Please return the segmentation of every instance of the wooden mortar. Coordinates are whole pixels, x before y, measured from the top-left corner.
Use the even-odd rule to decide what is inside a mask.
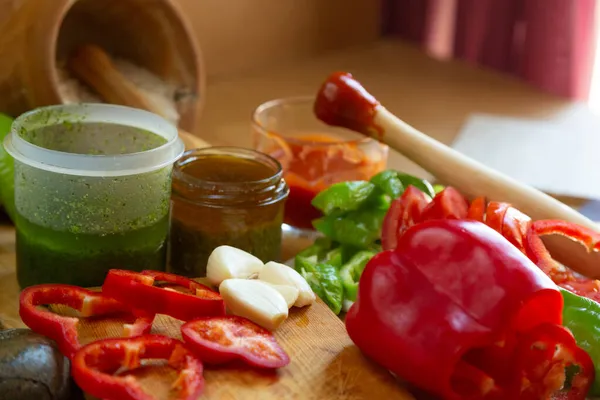
[[[174,0],[22,0],[6,10],[7,15],[0,16],[0,52],[2,59],[0,66],[0,111],[16,116],[35,107],[65,103],[60,95],[57,63],[66,59],[75,48],[84,43],[94,43],[105,49],[113,56],[123,58],[146,69],[178,87],[177,98],[177,109],[180,116],[179,127],[193,133],[201,113],[204,101],[205,77],[201,53],[190,26]]]

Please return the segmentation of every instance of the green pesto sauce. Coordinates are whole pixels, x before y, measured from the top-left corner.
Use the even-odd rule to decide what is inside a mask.
[[[162,136],[152,132],[135,127],[116,124],[97,122],[69,121],[63,121],[59,123],[33,129],[22,128],[19,134],[25,140],[35,145],[52,150],[85,155],[117,155],[128,154],[151,150],[167,143],[166,139]]]
[[[101,286],[108,270],[112,268],[118,268],[139,271],[146,269],[164,270],[166,259],[167,240],[169,219],[167,215],[153,224],[140,229],[110,234],[82,234],[58,231],[32,223],[17,213],[17,278],[21,288],[42,283],[62,283],[86,287]]]

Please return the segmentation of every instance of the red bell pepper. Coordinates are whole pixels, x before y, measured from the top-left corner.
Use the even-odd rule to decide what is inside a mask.
[[[289,364],[290,358],[277,342],[275,338],[271,332],[242,317],[234,316],[224,316],[222,317],[204,317],[186,323],[181,327],[182,337],[189,348],[201,359],[208,364],[222,364],[236,360],[240,360],[252,366],[262,368],[279,368]]]
[[[225,305],[221,295],[208,287],[190,279],[178,275],[155,271],[144,271],[140,273],[130,271],[113,269],[109,271],[102,287],[103,292],[132,307],[141,309],[158,314],[165,314],[181,320],[186,321],[203,316],[216,316],[225,315]],[[153,286],[159,282],[166,282],[164,286]]]
[[[556,332],[562,321],[563,298],[555,284],[520,251],[497,232],[480,222],[463,220],[435,220],[421,223],[410,228],[399,238],[396,249],[380,253],[369,262],[361,276],[357,300],[346,315],[347,331],[354,342],[365,354],[406,380],[445,399],[528,399],[528,393],[539,393],[555,390],[550,379],[562,385],[565,381],[564,371],[553,370],[545,379],[525,379],[536,365],[519,365],[518,353],[532,348],[532,343],[564,347],[568,352],[546,353],[539,357],[539,367],[549,364],[579,366],[579,372],[571,382],[580,388],[570,399],[583,399],[594,378],[590,357],[575,345],[572,338]]]
[[[89,317],[104,316],[112,314],[123,314],[131,318],[132,323],[124,325],[124,336],[135,336],[144,334],[149,332],[153,323],[154,315],[135,310],[101,292],[96,292],[80,287],[61,284],[42,284],[24,289],[20,296],[19,314],[23,322],[34,331],[52,339],[57,343],[61,352],[70,359],[81,346],[78,336],[77,329],[79,318],[60,315],[49,310],[40,308],[41,305],[65,305],[78,311],[81,317]]]
[[[157,398],[146,392],[137,379],[123,371],[132,370],[141,367],[144,359],[165,360],[169,366],[178,371],[178,377],[171,388],[172,394],[168,399],[179,400],[196,400],[200,395],[203,389],[204,383],[202,362],[191,353],[179,340],[159,335],[146,335],[127,339],[121,338],[96,341],[85,346],[76,353],[72,362],[72,375],[75,381],[83,391],[95,397],[110,400],[153,400]]]

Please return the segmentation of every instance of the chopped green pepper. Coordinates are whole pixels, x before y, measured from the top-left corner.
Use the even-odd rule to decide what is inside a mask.
[[[324,296],[322,299],[337,316],[340,313],[342,306],[344,291],[342,283],[338,272],[335,266],[325,263],[320,263],[315,267],[319,275],[319,281],[323,290]]]
[[[381,250],[381,232],[383,221],[393,199],[398,198],[410,184],[432,197],[436,196],[434,189],[430,182],[393,170],[386,170],[372,177],[370,181],[353,181],[334,184],[317,195],[311,203],[324,214],[321,218],[313,220],[313,227],[325,236],[316,240],[314,244],[297,255],[295,261],[295,269],[305,277],[317,295],[338,315],[342,306],[346,311],[356,297],[358,281],[363,270],[370,258]]]
[[[312,205],[321,211],[325,215],[337,214],[341,213],[358,209],[369,197],[375,189],[375,184],[365,181],[348,181],[334,184],[325,190],[316,195],[312,201]]]
[[[397,198],[401,196],[405,189],[405,188],[396,171],[390,170],[386,170],[379,173],[371,178],[370,182],[374,184],[381,190],[386,194],[392,198]]]
[[[296,257],[311,257],[316,256],[319,258],[324,257],[332,248],[337,247],[333,244],[332,240],[326,237],[320,237],[315,239],[314,243],[310,246],[298,253]]]
[[[296,256],[295,261],[295,268],[306,280],[315,294],[323,300],[336,315],[340,313],[342,305],[344,289],[338,271],[339,266],[337,267],[331,264],[319,261],[316,256],[306,257]],[[333,256],[341,262],[341,252]]]
[[[355,301],[356,299],[358,287],[358,282],[365,267],[369,261],[376,253],[369,251],[360,251],[353,256],[346,264],[344,264],[340,270],[340,275],[344,289],[345,298],[351,301]]]
[[[341,267],[342,263],[342,258],[343,252],[341,247],[337,247],[327,253],[322,261],[339,269]]]
[[[316,269],[317,256],[308,257],[296,256],[295,261],[295,270],[300,273],[310,286],[313,291],[319,298],[324,299],[325,297],[324,291],[321,285],[320,280],[320,276]]]
[[[387,211],[378,209],[366,209],[348,212],[343,216],[325,216],[313,221],[314,228],[334,241],[345,245],[349,245],[363,248],[373,244],[380,236],[380,232],[384,217]]]
[[[600,304],[594,301],[574,294],[566,290],[560,289],[564,299],[563,316],[563,325],[571,331],[576,339],[578,345],[588,353],[594,363],[596,377],[589,394],[595,396],[600,395]]]
[[[435,197],[435,192],[433,186],[426,180],[420,179],[411,175],[392,170],[386,170],[374,176],[370,181],[385,193],[393,198],[397,198],[404,192],[405,188],[411,185],[422,191],[431,197]]]

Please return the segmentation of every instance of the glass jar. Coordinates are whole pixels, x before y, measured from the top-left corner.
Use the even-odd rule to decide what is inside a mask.
[[[357,180],[367,180],[385,169],[389,151],[388,146],[358,133],[344,128],[330,126],[317,119],[314,113],[314,97],[292,97],[268,101],[257,108],[252,117],[252,131],[254,148],[275,158],[282,164],[286,181],[290,187],[290,194],[286,206],[284,222],[300,230],[313,230],[312,221],[322,216],[319,210],[312,206],[311,201],[321,191],[333,184],[339,182]]]
[[[213,147],[187,151],[175,165],[173,175],[172,212],[169,258],[169,271],[191,277],[202,277],[206,275],[207,260],[213,249],[221,245],[228,245],[250,252],[265,262],[279,259],[281,252],[281,237],[284,206],[289,190],[283,178],[280,164],[269,156],[253,150],[234,147]]]
[[[185,149],[178,135],[176,127],[153,113],[127,107],[99,104],[80,104],[40,108],[24,114],[15,120],[11,132],[5,139],[5,148],[15,160],[15,187],[17,278],[21,287],[44,283],[62,283],[83,286],[97,286],[102,284],[108,269],[115,268],[137,270],[150,269],[165,270],[166,264],[172,165]]]

